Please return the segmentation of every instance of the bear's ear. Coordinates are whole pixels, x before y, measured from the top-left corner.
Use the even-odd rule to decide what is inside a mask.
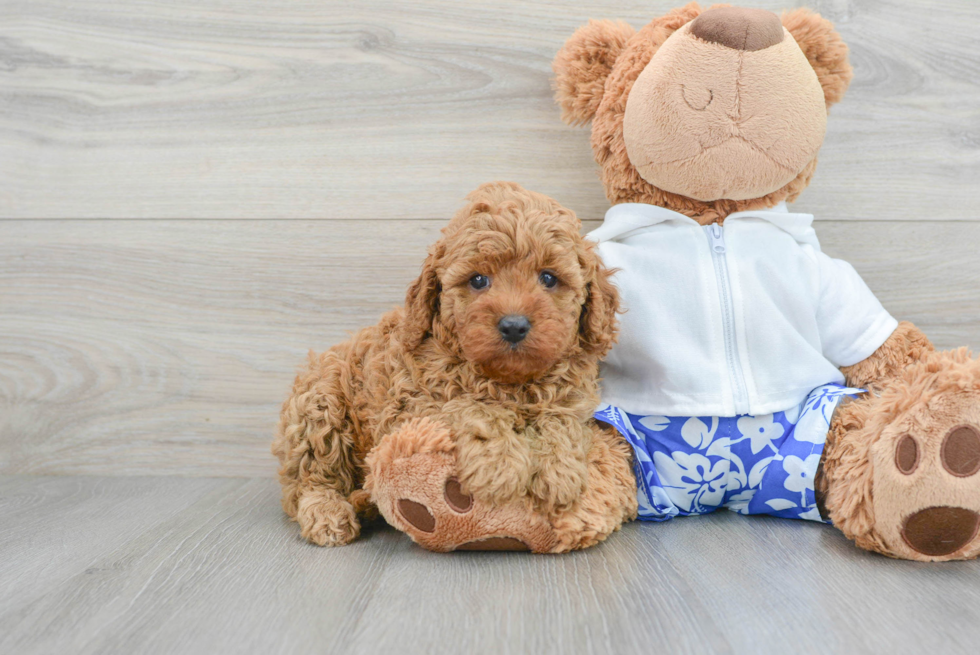
[[[853,71],[848,58],[848,48],[831,22],[805,8],[784,12],[781,18],[783,26],[790,32],[815,71],[823,89],[827,108],[841,100],[853,77]]]
[[[555,74],[554,86],[556,100],[562,109],[562,120],[571,125],[585,124],[593,118],[602,100],[605,82],[611,71],[617,58],[636,31],[624,22],[603,20],[591,20],[587,24],[578,29],[568,40],[555,57],[552,67]]]

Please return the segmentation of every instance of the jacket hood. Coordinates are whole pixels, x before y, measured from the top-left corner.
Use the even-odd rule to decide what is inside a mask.
[[[666,222],[685,223],[700,227],[698,222],[685,215],[659,206],[641,203],[623,203],[611,207],[606,213],[602,225],[586,235],[587,239],[597,242],[618,240],[635,231]],[[812,225],[814,218],[812,214],[796,213],[789,212],[784,201],[772,208],[764,210],[751,210],[733,213],[726,218],[725,222],[749,218],[765,220],[792,236],[799,244],[810,245],[820,251],[820,244]]]

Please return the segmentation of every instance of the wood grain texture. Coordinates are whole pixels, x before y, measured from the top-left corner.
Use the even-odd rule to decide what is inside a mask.
[[[385,525],[369,528],[362,539],[347,547],[325,550],[305,543],[279,510],[275,481],[111,478],[0,477],[0,548],[0,651],[22,653],[208,653],[219,652],[306,653],[607,653],[873,653],[970,652],[980,637],[980,571],[975,562],[925,565],[891,560],[857,550],[833,528],[800,521],[741,517],[726,512],[656,524],[630,524],[599,547],[559,557],[510,553],[428,554]],[[14,576],[32,584],[8,584]]]
[[[353,546],[329,551],[305,544],[280,510],[270,442],[280,403],[307,349],[324,349],[399,303],[427,248],[465,194],[481,182],[510,178],[554,197],[592,220],[607,208],[591,156],[588,130],[563,127],[549,90],[550,60],[566,38],[589,18],[620,18],[639,26],[685,0],[412,1],[260,0],[0,0],[0,652],[7,653],[589,653],[872,653],[971,652],[980,640],[980,571],[975,562],[928,565],[892,561],[857,550],[831,527],[766,518],[746,519],[725,513],[663,524],[630,524],[599,548],[560,557],[470,553],[431,555],[385,525],[370,527]],[[851,47],[857,76],[847,99],[833,111],[817,177],[795,208],[815,213],[825,252],[851,261],[894,315],[917,322],[941,347],[980,346],[980,214],[980,4],[972,0],[813,0],[810,4],[836,22]],[[753,0],[751,4],[775,10],[808,2]],[[294,220],[73,220],[90,219],[298,219]]]
[[[550,93],[550,61],[565,39],[588,18],[621,18],[639,27],[684,0],[522,1],[370,0],[354,3],[337,0],[233,1],[4,0],[0,5],[0,217],[442,218],[477,183],[510,178],[562,200],[586,218],[599,218],[607,207],[588,145],[588,130],[563,127]],[[833,19],[851,46],[857,75],[846,101],[834,108],[816,182],[801,198],[800,209],[830,220],[977,220],[980,190],[980,40],[976,39],[980,4],[974,1],[823,0],[810,3]],[[807,3],[763,0],[751,4],[774,10]]]
[[[0,221],[0,472],[58,474],[240,476],[272,475],[275,466],[268,449],[281,401],[308,349],[323,350],[402,302],[405,288],[418,272],[426,247],[436,239],[444,221]],[[970,245],[980,242],[980,224],[968,222],[894,223],[825,221],[816,226],[827,253],[851,261],[894,316],[917,322],[940,347],[967,345],[980,350],[980,262]]]

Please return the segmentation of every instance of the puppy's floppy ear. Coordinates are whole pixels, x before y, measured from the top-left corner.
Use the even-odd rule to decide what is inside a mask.
[[[831,22],[805,8],[801,8],[792,11],[784,12],[781,18],[783,26],[790,32],[815,71],[823,89],[827,108],[841,100],[853,77],[853,70],[849,62],[847,46]]]
[[[596,253],[594,244],[587,243],[582,264],[587,279],[586,296],[580,316],[580,343],[584,351],[599,358],[604,357],[615,343],[618,330],[618,323],[616,315],[619,310],[619,295],[617,289],[610,280],[613,272],[604,266]]]
[[[554,85],[556,100],[562,109],[562,120],[571,125],[579,125],[588,122],[595,114],[603,97],[605,81],[611,72],[617,58],[636,31],[624,22],[604,20],[591,20],[572,35],[557,54],[552,65],[555,74]]]
[[[415,350],[431,331],[433,320],[439,309],[439,297],[441,286],[436,270],[436,263],[442,253],[442,244],[440,243],[432,247],[423,265],[420,275],[409,287],[406,294],[404,319],[400,329],[400,341],[406,350]]]

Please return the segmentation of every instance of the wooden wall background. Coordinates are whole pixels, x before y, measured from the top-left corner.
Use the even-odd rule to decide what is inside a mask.
[[[592,228],[607,207],[588,147],[588,130],[564,127],[549,93],[550,59],[569,34],[590,17],[622,18],[638,27],[682,0],[525,2],[262,0],[110,1],[0,0],[0,474],[271,476],[276,468],[268,448],[280,403],[307,348],[323,349],[399,302],[428,245],[468,191],[485,180],[513,179],[575,208]],[[827,0],[807,3],[834,20],[850,45],[857,78],[844,102],[834,108],[816,180],[794,207],[815,214],[826,252],[851,260],[894,315],[916,321],[940,346],[980,345],[980,2],[970,1]],[[775,10],[803,3],[759,1],[750,4]]]

